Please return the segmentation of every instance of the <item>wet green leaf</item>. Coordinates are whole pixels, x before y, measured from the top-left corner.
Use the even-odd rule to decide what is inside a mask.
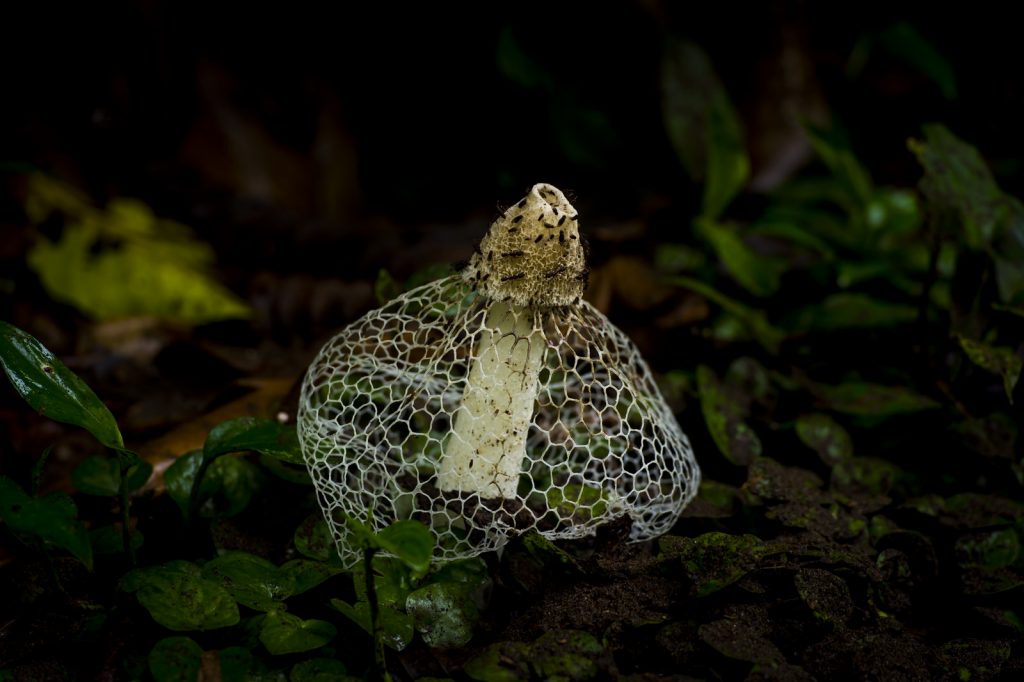
[[[278,567],[278,578],[281,584],[291,586],[289,596],[301,594],[316,587],[330,578],[342,572],[341,568],[333,566],[321,561],[312,561],[304,559],[293,559]]]
[[[406,601],[406,611],[412,618],[414,626],[429,646],[437,648],[454,648],[464,646],[472,637],[474,627],[479,619],[479,610],[471,587],[465,584],[444,582],[429,584],[410,593]]]
[[[336,627],[325,621],[312,619],[305,620],[284,611],[272,611],[266,615],[262,622],[259,638],[269,652],[274,655],[282,655],[313,650],[325,645],[336,635]]]
[[[204,457],[211,459],[226,454],[236,452],[253,451],[279,459],[292,464],[304,465],[303,459],[295,427],[272,420],[246,416],[226,421],[214,427],[209,433],[204,444]]]
[[[0,476],[0,517],[15,534],[39,539],[45,543],[67,550],[91,570],[93,566],[93,552],[88,532],[83,523],[77,520],[77,508],[71,498],[63,493],[56,492],[40,497],[31,497],[10,479]]]
[[[235,599],[218,584],[203,578],[199,567],[190,562],[177,560],[163,565],[138,569],[127,574],[122,582],[122,589],[129,592],[136,592],[139,603],[148,610],[155,621],[171,630],[179,631],[216,629],[233,625],[239,622],[240,616]]]
[[[698,231],[712,246],[718,257],[735,281],[754,295],[766,297],[775,293],[779,287],[779,278],[785,266],[780,262],[754,252],[744,242],[735,229],[706,220],[698,221]]]
[[[148,658],[150,672],[156,682],[196,682],[199,678],[202,662],[203,649],[189,637],[176,636],[162,639],[156,643],[150,652]]]
[[[754,535],[734,535],[718,532],[711,532],[692,538],[667,535],[658,539],[658,546],[663,559],[680,561],[694,584],[697,596],[707,596],[737,581],[756,567],[761,558],[769,553],[769,547]]]
[[[259,611],[271,611],[284,608],[283,600],[292,594],[295,585],[288,578],[281,575],[278,568],[268,560],[245,552],[228,552],[205,564],[202,569],[202,577],[221,586],[240,604]]]
[[[129,199],[114,199],[103,211],[83,202],[51,202],[55,193],[52,186],[59,183],[39,173],[29,177],[28,214],[37,225],[55,213],[64,216],[65,226],[59,240],[54,242],[40,234],[27,257],[28,263],[54,298],[72,304],[93,318],[102,320],[138,316],[151,316],[192,324],[250,316],[251,311],[245,303],[209,276],[208,271],[214,257],[213,248],[195,238],[191,230],[180,224],[157,218],[144,203]]]
[[[958,339],[961,346],[971,361],[982,368],[1002,377],[1005,392],[1009,401],[1013,404],[1013,392],[1024,366],[1024,360],[1011,347],[996,347],[986,343],[971,340],[960,335]]]
[[[748,408],[737,395],[728,392],[709,367],[701,365],[697,370],[698,388],[700,395],[702,411],[710,434],[721,452],[732,464],[747,465],[761,454],[761,443],[755,432],[744,421]]]
[[[395,521],[375,535],[375,543],[377,547],[395,556],[412,569],[416,574],[423,575],[429,570],[434,545],[433,536],[427,527],[417,521],[409,520]]]
[[[72,483],[81,493],[99,496],[114,496],[119,493],[120,481],[120,468],[117,460],[112,458],[97,456],[87,458],[72,471]],[[143,486],[148,480],[152,472],[152,466],[143,460],[128,469],[126,486],[130,492]]]
[[[53,420],[78,426],[87,430],[102,444],[113,449],[124,449],[123,440],[113,416],[105,405],[86,384],[31,335],[5,322],[0,320],[0,362],[16,391],[39,413]]]
[[[833,465],[853,455],[853,444],[848,432],[830,416],[818,413],[800,415],[796,421],[796,432],[801,442],[816,452],[825,464]]]
[[[548,508],[554,511],[561,519],[569,519],[578,523],[585,523],[597,516],[603,516],[608,505],[602,489],[579,484],[570,483],[562,488],[552,487],[546,493]]]
[[[687,277],[673,277],[666,279],[667,283],[683,287],[703,296],[717,305],[744,325],[756,341],[772,354],[778,353],[780,345],[785,337],[784,333],[770,324],[762,311],[748,307],[721,293],[712,287],[698,280]]]
[[[884,417],[898,414],[911,413],[939,407],[939,403],[908,388],[901,386],[890,386],[857,381],[848,381],[835,386],[816,384],[810,387],[811,392],[830,409],[845,414],[867,417]]]
[[[795,331],[820,331],[844,329],[886,327],[913,322],[919,315],[915,306],[878,300],[864,294],[852,293],[837,293],[827,297],[820,303],[800,309],[792,315],[792,321],[786,326]]]
[[[345,665],[340,660],[329,658],[316,658],[303,661],[293,666],[289,674],[289,682],[344,682],[352,678],[348,677]]]

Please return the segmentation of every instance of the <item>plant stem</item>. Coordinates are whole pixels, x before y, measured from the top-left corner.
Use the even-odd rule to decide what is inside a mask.
[[[131,520],[131,503],[128,485],[128,471],[131,465],[122,453],[118,451],[119,485],[118,492],[121,510],[122,530],[121,534],[124,552],[132,569],[137,566],[137,559],[132,542],[130,526]],[[138,457],[131,452],[133,459],[137,461]]]
[[[386,668],[383,637],[379,616],[379,606],[377,598],[372,562],[376,549],[372,547],[365,547],[363,556],[366,594],[369,608],[371,627],[374,644],[374,654],[373,679],[381,679],[390,682],[391,678]]]

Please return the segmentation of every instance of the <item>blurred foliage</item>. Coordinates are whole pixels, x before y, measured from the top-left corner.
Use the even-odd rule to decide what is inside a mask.
[[[209,270],[213,262],[212,248],[195,239],[187,227],[171,221],[157,218],[143,202],[123,198],[114,200],[104,209],[97,209],[82,195],[67,185],[41,174],[31,174],[24,206],[29,219],[35,226],[60,225],[60,234],[54,239],[41,230],[27,257],[28,263],[54,298],[70,303],[98,321],[134,316],[152,316],[171,321],[192,324],[250,316],[249,306],[210,277]]]

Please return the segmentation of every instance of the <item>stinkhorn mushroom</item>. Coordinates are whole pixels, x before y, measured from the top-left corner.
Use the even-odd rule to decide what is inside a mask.
[[[356,519],[379,529],[399,519],[418,519],[434,532],[438,562],[471,556],[503,546],[512,536],[534,528],[549,538],[573,538],[593,534],[598,525],[625,515],[631,520],[630,541],[643,541],[668,531],[695,493],[701,477],[691,449],[633,342],[582,297],[588,272],[576,211],[560,190],[548,184],[536,184],[527,196],[497,218],[462,272],[410,290],[345,328],[320,351],[304,379],[297,422],[303,451],[322,508],[345,565],[353,565],[360,555],[345,518]]]

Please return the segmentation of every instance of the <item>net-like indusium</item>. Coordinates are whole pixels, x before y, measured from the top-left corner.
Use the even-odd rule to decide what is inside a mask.
[[[639,541],[667,532],[696,491],[700,475],[690,447],[633,343],[592,305],[580,299],[586,274],[573,209],[555,187],[537,184],[529,196],[496,221],[465,272],[413,289],[350,325],[324,347],[310,367],[303,386],[298,422],[303,451],[322,507],[346,566],[359,560],[359,548],[349,539],[346,515],[380,529],[399,519],[416,519],[430,528],[437,540],[435,559],[442,562],[499,548],[512,536],[534,528],[550,538],[573,538],[592,534],[597,526],[626,514],[632,521],[630,540]],[[527,242],[544,253],[528,253]]]

